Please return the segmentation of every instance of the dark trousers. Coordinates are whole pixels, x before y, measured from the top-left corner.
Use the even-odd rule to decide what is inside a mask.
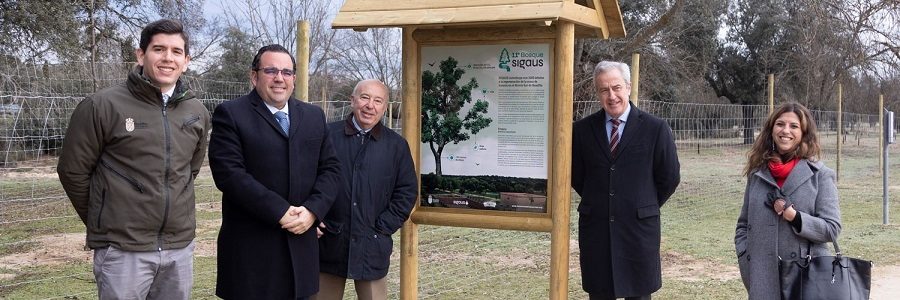
[[[595,293],[593,294],[589,294],[589,299],[592,300],[615,300],[618,299],[614,296],[606,294],[600,293]],[[646,296],[630,297],[626,297],[623,299],[628,300],[651,300],[651,295],[644,295]]]

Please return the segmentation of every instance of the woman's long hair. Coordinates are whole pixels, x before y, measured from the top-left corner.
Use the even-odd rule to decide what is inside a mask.
[[[774,149],[773,128],[777,119],[783,114],[789,112],[795,113],[799,118],[802,135],[801,141],[795,149],[783,156],[789,160],[795,158],[807,159],[813,161],[817,160],[821,154],[821,148],[818,142],[817,131],[815,122],[809,110],[801,104],[794,102],[789,102],[781,105],[771,114],[768,117],[766,121],[748,154],[748,160],[744,172],[745,176],[749,176],[757,170],[764,168],[771,159],[781,159],[782,156]]]

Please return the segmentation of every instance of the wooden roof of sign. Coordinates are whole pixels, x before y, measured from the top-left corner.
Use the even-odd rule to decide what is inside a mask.
[[[360,30],[368,28],[417,26],[422,27],[456,27],[532,23],[549,25],[556,21],[563,20],[575,23],[578,30],[600,38],[622,37],[626,35],[618,0],[428,0],[346,0],[332,23],[332,28],[348,28]]]

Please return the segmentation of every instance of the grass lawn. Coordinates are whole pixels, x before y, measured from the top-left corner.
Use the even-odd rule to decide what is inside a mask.
[[[733,243],[734,227],[740,208],[746,181],[741,175],[745,152],[744,148],[726,147],[713,149],[683,149],[680,154],[682,166],[682,182],[676,193],[662,209],[663,243],[663,288],[653,296],[660,299],[746,299],[737,271]],[[91,271],[90,252],[82,249],[84,227],[71,208],[54,178],[25,180],[3,179],[0,185],[0,224],[0,299],[42,299],[47,298],[96,299],[95,284]],[[429,226],[419,226],[419,298],[438,299],[548,299],[550,234],[540,233]],[[841,180],[839,184],[843,225],[840,241],[845,254],[874,261],[877,267],[900,265],[900,225],[882,225],[881,180],[875,148],[864,144],[844,149],[841,164]],[[221,220],[220,196],[207,172],[200,175],[197,182],[197,251],[195,255],[195,299],[214,299],[215,279],[215,240]],[[585,299],[587,295],[581,290],[577,242],[577,195],[573,192],[569,293],[570,299]],[[395,248],[388,277],[390,298],[396,298],[399,285],[399,234],[394,236]],[[893,178],[891,212],[895,224],[900,223],[900,181]],[[833,146],[826,145],[825,164],[836,169]],[[900,157],[894,149],[891,167],[894,178],[900,175]],[[346,299],[353,299],[352,285],[348,285]]]

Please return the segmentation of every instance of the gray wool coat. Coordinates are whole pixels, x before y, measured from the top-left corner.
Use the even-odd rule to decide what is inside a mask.
[[[780,299],[778,259],[789,260],[801,259],[807,255],[807,245],[812,256],[831,255],[831,248],[826,243],[836,239],[841,230],[840,210],[834,171],[824,166],[822,162],[813,162],[806,160],[800,160],[785,180],[782,190],[786,197],[793,202],[803,225],[798,232],[785,220],[764,204],[769,193],[778,187],[768,168],[764,168],[749,176],[742,209],[738,219],[735,234],[735,245],[741,277],[751,299]]]

